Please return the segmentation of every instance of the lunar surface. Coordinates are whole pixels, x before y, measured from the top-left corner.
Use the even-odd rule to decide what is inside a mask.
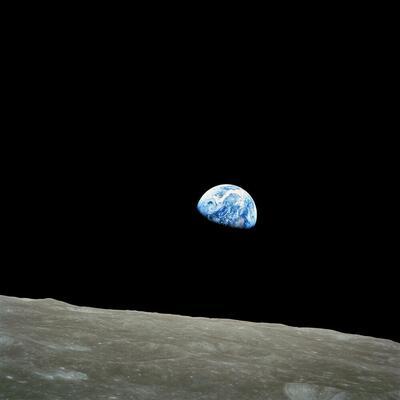
[[[196,318],[143,312],[106,310],[74,306],[50,299],[42,300],[20,299],[0,296],[0,400],[7,400],[273,400],[388,400],[400,399],[400,344],[387,340],[345,334],[328,330],[297,328],[274,324],[254,323],[231,320]]]
[[[204,194],[199,201],[197,207],[200,213],[211,221],[220,224],[236,228],[247,229],[255,226],[257,218],[257,211],[255,203],[251,196],[244,190],[238,186],[225,184],[213,187]]]

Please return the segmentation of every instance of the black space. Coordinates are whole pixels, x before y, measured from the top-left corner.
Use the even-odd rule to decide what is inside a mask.
[[[79,305],[230,318],[326,328],[399,340],[395,306],[397,283],[393,270],[395,249],[391,170],[390,145],[380,142],[377,133],[384,129],[384,112],[376,102],[376,89],[359,48],[336,46],[330,38],[319,42],[301,41],[296,35],[255,44],[225,41],[203,47],[199,39],[178,44],[158,37],[152,45],[106,46],[105,42],[67,46],[72,37],[60,38],[32,42],[28,36],[21,39],[17,57],[11,59],[8,81],[11,87],[8,103],[12,123],[7,127],[11,141],[4,148],[4,177],[2,186],[4,231],[0,294],[36,298],[51,297]],[[238,231],[211,224],[196,212],[197,201],[207,189],[221,183],[238,184],[254,197],[258,210],[258,223],[254,230]]]

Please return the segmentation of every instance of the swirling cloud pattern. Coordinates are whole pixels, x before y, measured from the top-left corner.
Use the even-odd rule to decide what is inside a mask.
[[[252,197],[243,189],[237,186],[228,184],[223,184],[214,187],[207,191],[200,199],[197,206],[199,212],[211,221],[220,224],[236,228],[247,229],[254,227],[257,220],[257,211],[255,203]]]

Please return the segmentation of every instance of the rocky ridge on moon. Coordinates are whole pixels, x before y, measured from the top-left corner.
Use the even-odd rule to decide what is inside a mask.
[[[264,400],[388,400],[400,399],[400,344],[387,340],[345,334],[327,330],[296,328],[276,324],[254,323],[231,320],[196,318],[143,312],[107,310],[74,306],[50,299],[40,300],[20,299],[0,296],[0,400]]]

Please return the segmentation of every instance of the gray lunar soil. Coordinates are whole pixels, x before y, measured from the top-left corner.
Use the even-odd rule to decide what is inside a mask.
[[[106,310],[74,306],[50,299],[40,300],[22,299],[0,296],[0,400],[264,400],[379,400],[400,399],[400,344],[387,340],[345,334],[328,330],[297,328],[282,325],[217,319],[198,318],[131,311]]]

